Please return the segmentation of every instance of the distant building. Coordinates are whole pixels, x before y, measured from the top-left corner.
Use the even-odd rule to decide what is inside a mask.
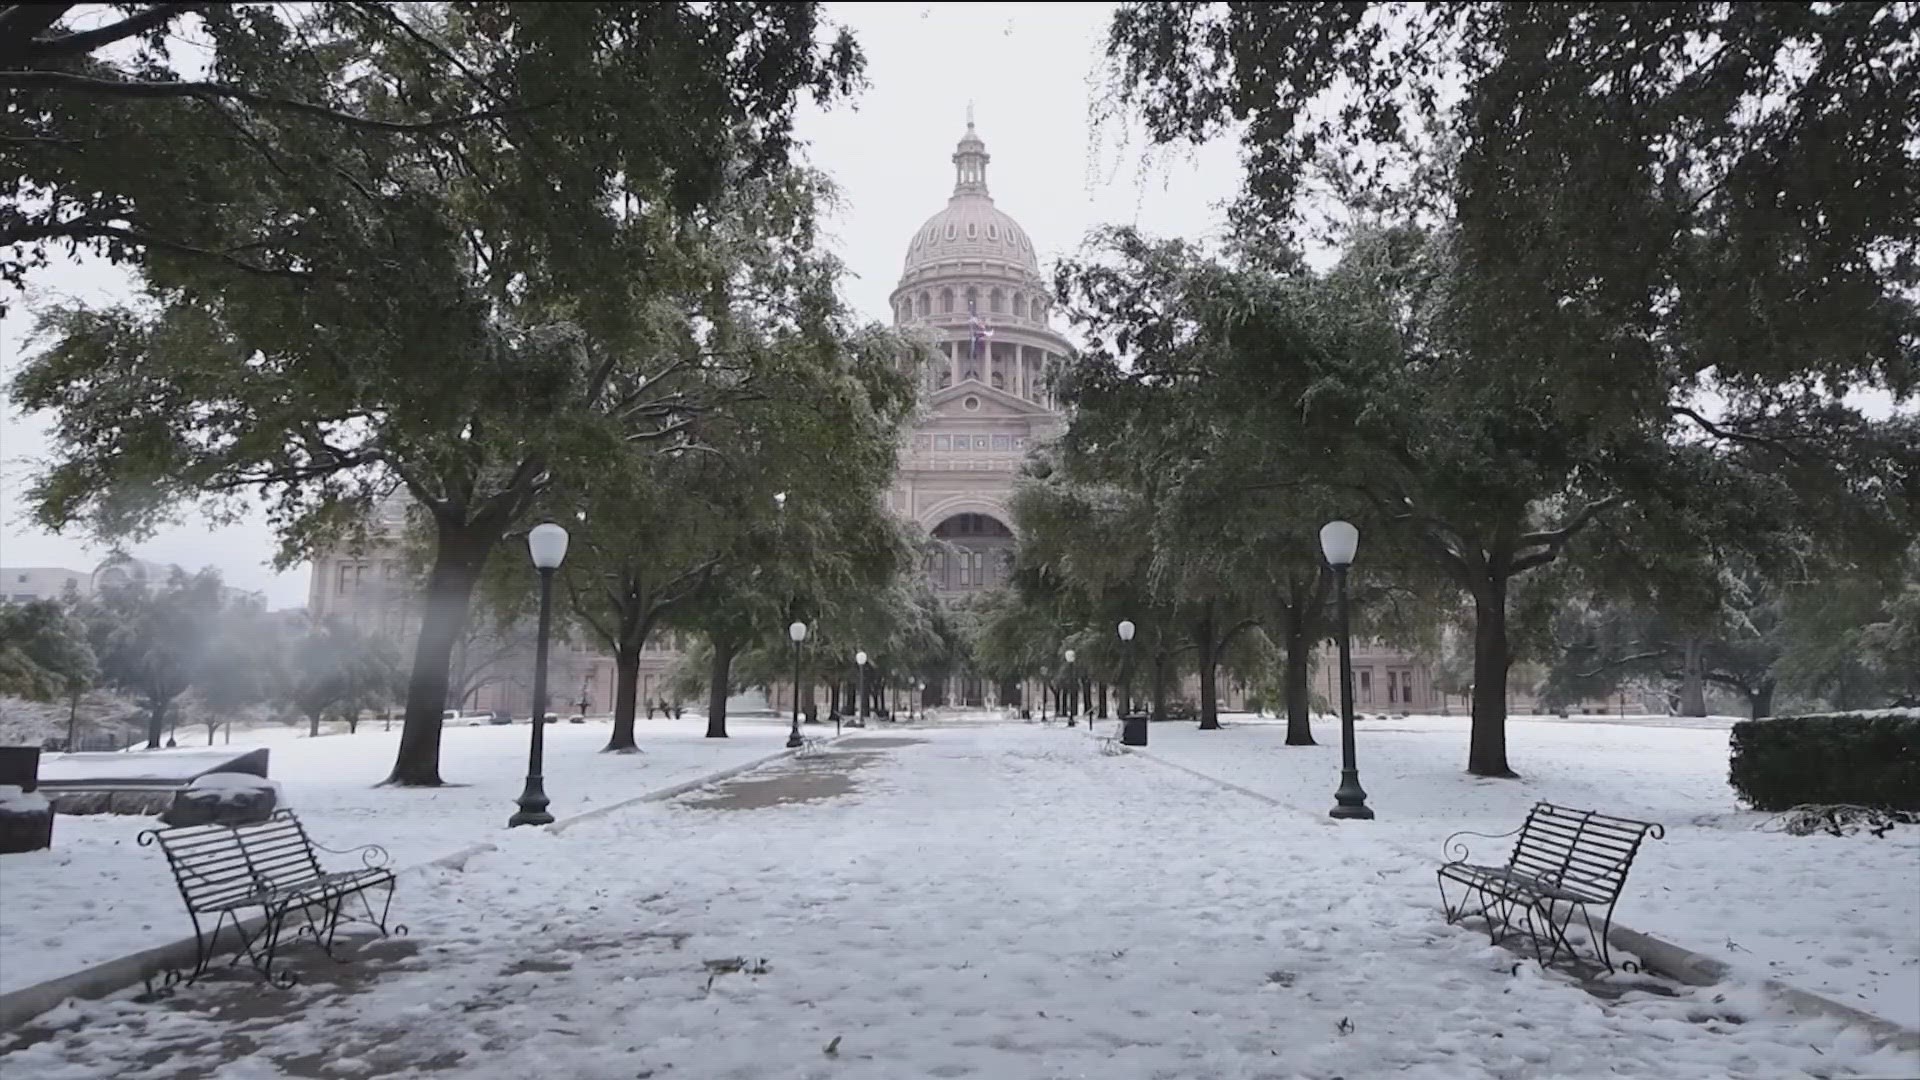
[[[314,619],[340,619],[366,634],[384,636],[399,648],[404,662],[410,662],[420,626],[421,570],[411,564],[404,542],[409,500],[398,494],[377,508],[366,543],[359,548],[343,545],[313,558],[307,609]],[[506,710],[517,716],[530,715],[534,653],[531,626],[515,626],[497,632],[482,619],[469,619],[469,630],[456,644],[451,666],[448,708],[469,711]],[[615,682],[613,658],[594,642],[579,638],[553,644],[549,666],[549,711],[563,715],[577,710],[584,697],[591,713],[611,712]],[[639,678],[639,714],[645,716],[648,703],[670,698],[666,683],[681,654],[680,640],[662,632],[643,648]]]
[[[59,568],[0,567],[0,602],[20,604],[41,600],[60,600],[70,594],[83,598],[93,596],[105,589],[142,584],[154,589],[164,586],[173,573],[183,569],[175,564],[162,564],[125,555],[114,555],[102,561],[91,572]],[[223,588],[223,596],[229,601],[261,594],[228,586]]]
[[[64,568],[44,567],[0,567],[0,603],[25,604],[43,600],[60,600],[70,592],[83,596],[91,592],[88,573]]]

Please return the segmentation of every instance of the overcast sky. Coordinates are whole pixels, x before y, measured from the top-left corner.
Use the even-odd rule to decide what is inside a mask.
[[[829,4],[829,17],[852,27],[868,58],[869,87],[852,108],[804,111],[799,127],[811,162],[829,172],[841,187],[845,205],[832,221],[831,242],[851,270],[846,293],[856,310],[882,320],[910,238],[919,224],[942,207],[954,181],[950,156],[963,131],[969,101],[992,158],[988,176],[996,202],[1023,224],[1047,266],[1100,223],[1128,222],[1160,234],[1217,236],[1224,218],[1219,205],[1238,187],[1236,156],[1229,146],[1143,170],[1138,149],[1095,140],[1088,121],[1091,87],[1109,4]],[[269,566],[274,540],[263,522],[213,529],[189,508],[181,525],[131,548],[134,554],[154,561],[216,567],[236,586],[264,591],[273,607],[302,606],[307,598],[308,567],[277,574]],[[51,536],[28,521],[19,500],[47,445],[45,420],[20,416],[8,402],[0,414],[0,564],[90,569],[108,550],[77,535]],[[68,263],[40,272],[29,284],[35,299],[61,294],[105,301],[128,290],[126,276],[105,265]],[[32,316],[17,304],[0,329],[0,369],[9,377],[19,364]]]

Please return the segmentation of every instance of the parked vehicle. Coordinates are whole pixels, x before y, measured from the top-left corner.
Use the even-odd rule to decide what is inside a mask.
[[[509,725],[514,722],[510,712],[506,710],[494,710],[490,715],[490,723],[494,725]]]
[[[485,712],[456,710],[445,710],[443,714],[443,724],[465,723],[469,726],[478,726],[489,719],[489,714]]]

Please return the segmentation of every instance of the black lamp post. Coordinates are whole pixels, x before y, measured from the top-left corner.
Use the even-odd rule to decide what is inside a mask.
[[[1329,815],[1338,819],[1373,819],[1374,813],[1366,804],[1366,795],[1358,778],[1356,758],[1353,705],[1353,681],[1351,659],[1348,572],[1356,554],[1359,535],[1356,526],[1343,521],[1333,521],[1322,527],[1320,538],[1324,557],[1334,571],[1337,590],[1338,650],[1342,719],[1342,765],[1341,782],[1335,794],[1336,804]]]
[[[1146,715],[1136,715],[1131,698],[1131,673],[1133,661],[1133,641],[1136,631],[1135,624],[1129,620],[1122,620],[1117,626],[1117,633],[1125,648],[1122,672],[1123,700],[1121,723],[1121,743],[1128,746],[1148,746],[1148,724]]]
[[[554,573],[564,560],[569,538],[565,528],[550,522],[533,527],[528,536],[529,551],[540,579],[540,596],[528,773],[523,791],[517,801],[519,809],[509,820],[509,827],[550,824],[555,820],[547,810],[549,802],[543,786],[543,739],[547,706],[546,681],[551,610],[551,587]]]
[[[1063,651],[1063,657],[1067,666],[1067,683],[1070,688],[1078,688],[1074,680],[1074,671],[1073,667],[1076,656],[1075,650],[1068,648]],[[1078,702],[1070,697],[1071,706],[1067,716],[1067,726],[1072,727],[1077,726]]]
[[[869,659],[868,655],[862,650],[856,652],[857,678],[855,721],[854,726],[865,728],[868,713],[864,687],[864,674]]]
[[[801,646],[807,636],[808,628],[804,622],[795,621],[788,628],[789,635],[794,647],[794,673],[792,725],[789,738],[785,745],[790,749],[804,745],[800,731],[801,717]]]

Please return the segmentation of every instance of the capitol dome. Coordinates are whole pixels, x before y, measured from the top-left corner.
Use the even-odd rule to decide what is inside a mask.
[[[952,158],[956,168],[956,184],[947,206],[927,219],[914,234],[906,254],[902,278],[911,278],[934,265],[958,260],[998,264],[1037,279],[1039,272],[1037,256],[1029,237],[1017,222],[996,207],[988,191],[985,172],[990,156],[970,120]]]

